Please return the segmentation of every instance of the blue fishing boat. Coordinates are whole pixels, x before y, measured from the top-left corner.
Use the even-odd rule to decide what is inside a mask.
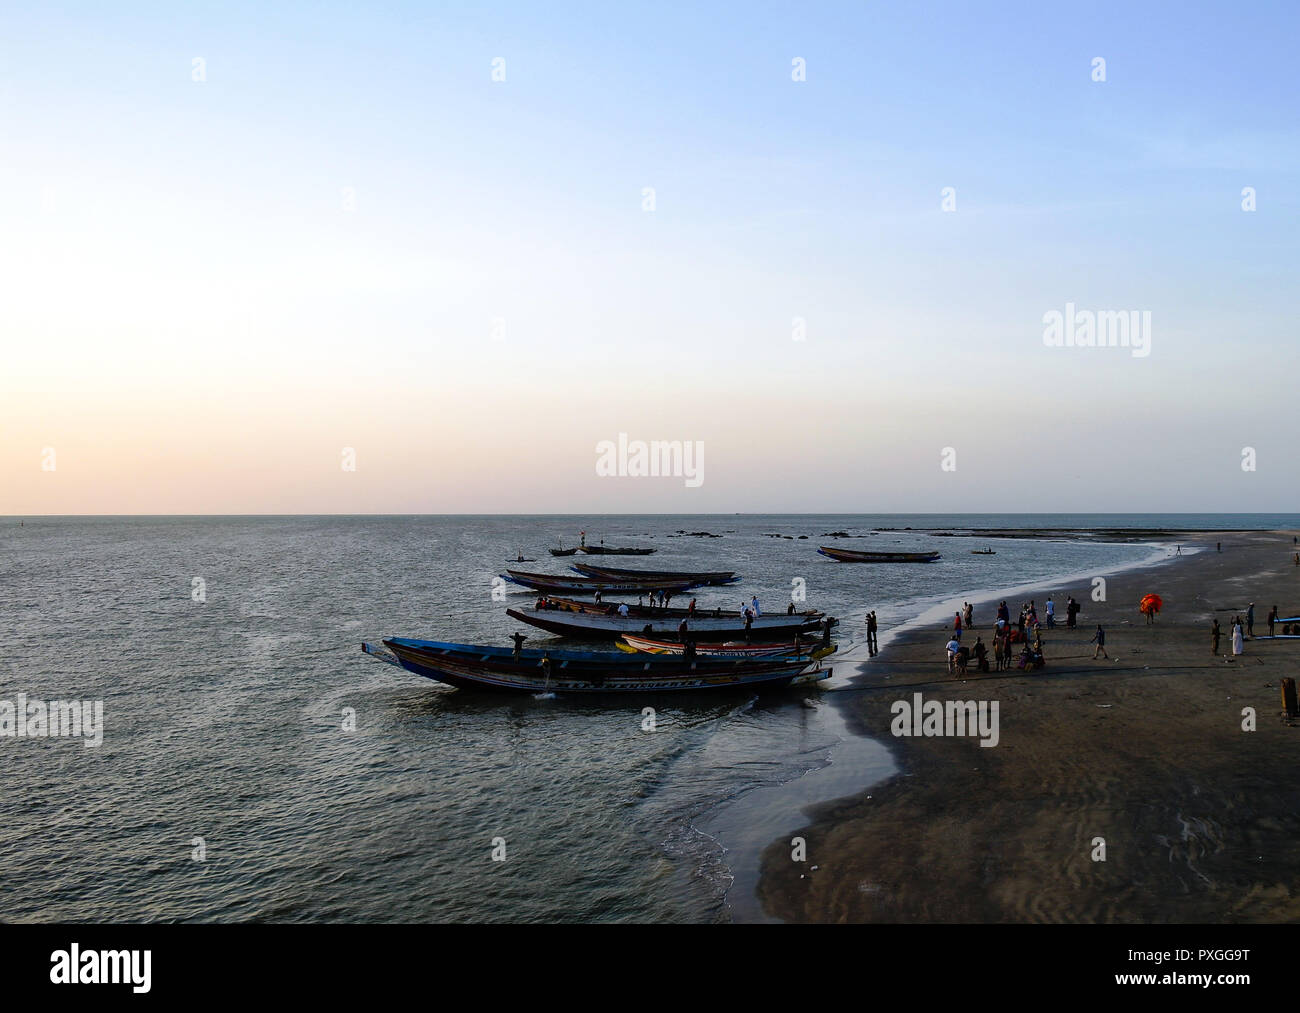
[[[481,646],[391,637],[382,642],[382,647],[363,642],[362,651],[416,674],[460,688],[533,693],[617,693],[749,688],[777,688],[813,683],[831,677],[832,670],[806,654],[775,657],[747,658],[663,655]]]

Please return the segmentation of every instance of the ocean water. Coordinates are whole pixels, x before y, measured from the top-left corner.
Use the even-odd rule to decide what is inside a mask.
[[[6,632],[0,663],[0,700],[102,700],[103,744],[89,749],[75,738],[0,738],[5,778],[0,800],[0,911],[19,921],[720,921],[761,917],[749,895],[754,853],[790,820],[789,806],[818,800],[816,778],[840,792],[880,775],[888,763],[886,746],[865,741],[839,750],[829,779],[825,766],[845,734],[824,691],[592,700],[474,695],[419,678],[362,655],[359,642],[394,635],[505,645],[517,627],[503,611],[535,596],[521,590],[494,601],[492,580],[521,550],[534,570],[563,573],[569,562],[544,552],[558,538],[654,545],[655,556],[620,561],[627,567],[736,569],[743,583],[697,593],[702,607],[734,607],[754,593],[767,610],[783,608],[801,580],[809,603],[842,618],[842,652],[855,649],[866,609],[875,608],[885,630],[945,596],[1134,564],[1151,555],[1151,546],[1029,539],[994,541],[997,556],[972,556],[985,542],[903,528],[1119,526],[1249,528],[1300,526],[1297,516],[715,516],[449,517],[0,518],[0,609]],[[854,548],[939,549],[945,558],[931,565],[855,566],[834,563],[815,552],[833,530],[863,536],[832,543]],[[644,707],[656,708],[655,730],[643,731]],[[852,664],[838,663],[835,685],[853,673]],[[679,536],[706,529],[722,538]]]

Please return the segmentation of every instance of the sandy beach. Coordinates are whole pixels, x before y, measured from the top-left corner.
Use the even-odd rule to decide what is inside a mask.
[[[900,772],[865,793],[808,809],[807,862],[792,862],[790,840],[774,841],[764,852],[758,894],[767,913],[791,922],[1279,922],[1300,918],[1300,727],[1282,719],[1279,679],[1300,676],[1300,640],[1247,639],[1244,656],[1231,657],[1230,622],[1254,601],[1256,638],[1268,634],[1266,616],[1275,603],[1283,616],[1300,615],[1300,568],[1293,564],[1295,532],[1230,532],[1180,536],[1185,555],[1107,580],[1106,602],[1092,601],[1090,581],[975,602],[974,631],[989,646],[998,600],[1006,597],[1014,621],[1022,600],[1036,599],[1041,618],[1048,591],[1055,595],[1059,628],[1044,631],[1045,669],[949,677],[944,657],[952,620],[906,631],[887,645],[833,701],[846,710],[850,727],[887,744]],[[897,737],[891,734],[891,705],[921,692],[925,700],[998,701],[999,742],[989,749],[972,736]],[[1147,625],[1136,604],[1149,591],[1164,597],[1156,624]],[[1066,594],[1083,604],[1077,631],[1064,629]],[[1108,659],[1093,660],[1096,624],[1106,626]],[[1216,617],[1225,632],[1217,655],[1212,654],[1209,628]],[[1255,731],[1243,731],[1243,708],[1254,708]],[[1008,589],[1022,583],[1010,572],[999,583]],[[1097,837],[1105,839],[1105,861],[1098,860]]]

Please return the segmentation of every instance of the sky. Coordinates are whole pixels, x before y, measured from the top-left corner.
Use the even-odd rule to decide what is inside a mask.
[[[1300,8],[1293,4],[364,4],[9,4],[0,19],[0,514],[1059,511],[1282,511],[1297,504],[1297,269],[1300,265],[1300,63],[1293,58]],[[1146,348],[1049,345],[1048,322],[1069,311],[1150,319]],[[637,476],[632,458],[599,469],[599,444],[674,441],[697,448],[698,475]]]

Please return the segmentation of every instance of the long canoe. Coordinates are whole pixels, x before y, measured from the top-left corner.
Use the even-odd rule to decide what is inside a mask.
[[[461,688],[536,693],[581,693],[652,692],[737,688],[776,688],[819,681],[830,677],[833,671],[804,656],[747,659],[667,656],[622,653],[492,647],[399,638],[384,639],[382,648],[363,642],[362,650],[413,673]]]
[[[737,582],[740,578],[732,571],[680,571],[634,570],[595,566],[583,563],[576,563],[571,566],[572,570],[590,577],[598,578],[660,580],[673,580],[678,579],[694,582],[696,586],[723,585]]]
[[[883,563],[932,562],[939,559],[941,554],[937,552],[876,552],[847,550],[821,546],[818,551],[822,554],[841,562]]]
[[[507,609],[508,616],[558,635],[586,639],[616,640],[627,634],[641,635],[655,639],[673,639],[679,637],[681,616],[597,614],[556,609],[534,609]],[[818,618],[801,615],[773,614],[754,618],[749,635],[751,640],[766,642],[801,635],[820,634],[823,622],[834,626],[837,621],[828,617]],[[687,634],[696,641],[723,641],[745,638],[746,630],[744,620],[736,617],[714,617],[698,615],[687,619]]]
[[[679,621],[683,618],[690,620],[694,618],[725,618],[741,621],[743,627],[743,612],[736,610],[713,609],[700,607],[693,611],[683,607],[662,607],[627,603],[603,601],[599,603],[549,595],[545,598],[553,609],[598,615],[609,614],[611,606],[616,610],[623,604],[627,605],[630,617],[646,617],[657,620],[671,618]],[[783,613],[787,619],[801,618],[805,620],[820,620],[825,614],[817,610],[806,610],[793,613]]]
[[[723,657],[746,657],[785,656],[807,654],[815,660],[835,652],[838,648],[826,638],[820,639],[813,637],[797,642],[792,640],[775,642],[746,644],[742,641],[695,644],[696,656]],[[660,655],[684,655],[687,646],[679,641],[658,640],[628,634],[615,644],[619,649],[632,653],[639,652]]]
[[[625,593],[636,594],[652,591],[679,592],[701,585],[688,581],[672,580],[622,579],[540,574],[508,569],[501,577],[507,581],[539,591],[546,592],[593,593],[597,591],[604,593]]]
[[[648,555],[656,552],[658,548],[624,547],[608,547],[601,545],[594,546],[581,546],[579,550],[587,554],[598,555]]]

